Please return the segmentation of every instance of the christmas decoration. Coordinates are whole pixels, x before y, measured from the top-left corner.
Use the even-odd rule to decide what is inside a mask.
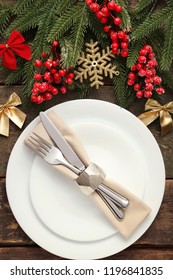
[[[151,99],[150,99],[146,102],[145,107],[145,111],[148,111],[137,117],[147,126],[150,124],[159,117],[160,118],[161,132],[162,136],[163,136],[169,132],[172,128],[173,127],[173,123],[172,119],[171,114],[173,114],[173,101],[168,103],[164,105],[161,105],[158,101]]]
[[[52,44],[51,50],[48,55],[44,52],[42,52],[42,59],[36,59],[34,63],[35,67],[37,71],[34,75],[34,79],[35,81],[32,89],[31,100],[31,101],[36,103],[39,104],[43,102],[43,101],[50,100],[53,96],[58,94],[58,86],[60,91],[60,92],[64,94],[67,90],[67,86],[72,84],[73,82],[74,75],[71,71],[71,69],[63,69],[61,65],[61,55],[59,47],[59,43],[56,39]],[[38,72],[40,69],[40,73]]]
[[[145,45],[140,51],[138,56],[137,63],[135,64],[131,67],[131,71],[128,75],[128,80],[127,82],[129,86],[133,86],[134,90],[135,92],[136,90],[136,96],[139,98],[143,97],[143,96],[150,99],[153,94],[154,90],[157,94],[161,95],[165,92],[164,88],[160,86],[162,79],[157,75],[156,74],[156,68],[158,64],[155,58],[155,55],[151,46],[149,45]]]
[[[99,51],[98,42],[94,42],[91,39],[90,43],[86,43],[86,55],[83,51],[77,62],[79,66],[75,72],[75,79],[80,79],[81,84],[85,78],[86,80],[89,76],[89,79],[91,83],[91,87],[95,86],[98,90],[99,86],[104,84],[102,74],[104,73],[105,76],[109,76],[111,78],[115,75],[119,75],[119,71],[115,71],[116,68],[115,64],[113,67],[110,62],[112,57],[114,57],[108,46],[105,52],[103,49],[101,54]]]
[[[150,98],[152,85],[157,89],[157,94],[162,94],[164,90],[173,90],[173,76],[171,72],[171,67],[173,60],[173,24],[173,2],[168,0],[164,1],[149,1],[141,0],[137,1],[129,0],[77,0],[73,1],[69,0],[37,0],[33,1],[29,0],[16,0],[0,4],[0,17],[1,19],[0,32],[2,38],[8,38],[13,31],[17,30],[30,42],[30,46],[32,50],[32,58],[28,62],[23,59],[17,58],[18,68],[14,71],[10,72],[6,80],[7,85],[13,84],[20,80],[23,85],[23,96],[25,101],[31,98],[33,86],[33,77],[39,80],[39,75],[33,76],[41,73],[37,73],[34,63],[40,56],[42,52],[49,53],[51,45],[53,41],[58,41],[61,49],[61,68],[68,69],[72,66],[77,72],[77,63],[81,53],[85,48],[85,43],[92,39],[98,42],[101,50],[109,46],[116,58],[112,58],[113,64],[116,60],[116,65],[120,75],[111,77],[117,102],[120,106],[127,107],[133,100],[136,96],[140,97],[141,91],[144,97]],[[138,59],[140,50],[147,45],[152,46],[153,52],[158,65],[155,81],[157,84],[162,80],[164,87],[150,83],[146,85],[143,77],[139,76],[137,71],[133,74],[137,75],[135,84],[129,86],[129,80],[134,80],[128,77],[129,72]],[[82,86],[83,93],[88,89],[88,80],[83,79],[83,84],[80,83],[80,79],[76,79],[72,86],[75,92]],[[139,85],[133,86],[138,83],[138,77],[145,88],[138,90]],[[5,72],[4,66],[0,60],[0,70]],[[142,62],[142,66],[146,66],[144,62]],[[154,66],[152,71],[157,70]],[[152,90],[153,95],[156,92]]]
[[[120,16],[119,15],[122,11],[123,10],[122,6],[113,1],[104,1],[104,4],[99,4],[92,0],[86,0],[86,4],[89,6],[91,11],[94,12],[99,21],[104,25],[104,29],[103,27],[104,32],[108,33],[112,42],[111,46],[113,55],[114,54],[119,54],[123,57],[127,57],[128,55],[128,47],[129,39],[127,29],[125,33],[120,27],[122,20]]]
[[[22,128],[23,125],[26,117],[26,114],[25,114],[19,109],[15,107],[22,104],[19,96],[14,92],[10,95],[10,96],[5,104],[0,104],[0,134],[5,136],[9,136],[9,119],[13,122],[20,128]]]
[[[2,64],[3,66],[12,70],[16,70],[17,68],[17,64],[16,60],[15,55],[16,54],[21,57],[27,59],[25,60],[30,60],[31,58],[31,50],[29,45],[23,43],[25,40],[21,34],[15,30],[14,30],[9,37],[8,42],[5,44],[0,44],[0,57],[2,57]]]

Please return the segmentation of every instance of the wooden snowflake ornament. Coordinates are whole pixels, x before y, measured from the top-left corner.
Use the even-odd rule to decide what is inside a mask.
[[[103,81],[103,74],[105,75],[104,76],[108,76],[111,78],[115,75],[119,75],[119,71],[116,70],[116,66],[114,64],[114,66],[110,63],[111,59],[115,57],[112,53],[109,47],[106,48],[106,51],[102,49],[102,53],[100,53],[98,45],[98,41],[94,42],[91,39],[90,43],[86,43],[86,55],[83,51],[77,62],[79,66],[75,72],[74,72],[76,76],[75,77],[76,81],[78,78],[82,84],[83,80],[89,78],[90,82],[91,82],[90,86],[93,87],[95,86],[97,90],[100,86],[104,85]]]

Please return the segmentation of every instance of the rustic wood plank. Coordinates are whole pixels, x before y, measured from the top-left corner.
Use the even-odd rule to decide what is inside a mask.
[[[131,247],[117,254],[110,256],[106,258],[102,258],[102,260],[156,260],[172,260],[173,258],[173,252],[172,248],[143,248]],[[56,256],[48,252],[41,248],[36,246],[37,247],[8,247],[0,248],[0,260],[66,260],[66,259],[59,256]]]
[[[143,245],[158,246],[162,243],[162,246],[173,246],[173,236],[172,232],[173,226],[173,206],[172,202],[173,192],[173,180],[168,180],[166,183],[166,188],[164,197],[163,202],[160,209],[158,214],[155,220],[148,230],[136,243],[136,245]],[[0,179],[0,202],[1,208],[0,213],[1,217],[0,230],[0,246],[13,245],[29,245],[33,244],[29,237],[24,233],[16,221],[11,211],[7,198],[5,188],[5,180]]]

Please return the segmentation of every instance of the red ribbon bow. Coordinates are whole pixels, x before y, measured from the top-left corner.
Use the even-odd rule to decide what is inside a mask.
[[[26,60],[30,60],[31,58],[31,50],[29,45],[23,43],[25,40],[22,35],[18,31],[14,30],[10,35],[7,43],[5,44],[0,44],[0,58],[2,55],[2,64],[3,66],[12,70],[16,70],[17,68],[17,63],[16,58],[14,53],[15,53],[19,56],[26,59]]]

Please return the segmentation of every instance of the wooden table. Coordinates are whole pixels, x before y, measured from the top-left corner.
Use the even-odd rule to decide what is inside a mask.
[[[166,171],[166,187],[163,202],[156,218],[153,223],[144,235],[131,246],[123,251],[105,259],[173,259],[173,167],[173,131],[169,132],[165,137],[161,137],[160,130],[159,121],[155,121],[149,127],[159,145],[163,155]],[[25,127],[36,117],[38,113],[34,107],[27,108],[23,106],[18,107],[28,115],[22,131],[10,121],[10,133],[9,137],[0,136],[0,259],[12,260],[19,259],[38,259],[42,260],[49,259],[62,259],[61,257],[53,255],[38,246],[25,234],[16,221],[11,210],[7,199],[5,186],[6,180],[6,169],[8,160],[13,147],[16,141]],[[117,101],[112,86],[109,82],[98,90],[92,91],[88,98],[99,99],[114,103]],[[20,96],[22,96],[22,85],[6,86],[4,84],[5,78],[1,74],[0,79],[0,104],[4,104],[10,94],[14,91]],[[53,105],[70,100],[75,99],[75,95],[72,91],[66,94],[59,96],[48,102],[45,109],[50,107]],[[137,100],[127,109],[137,116],[144,111],[144,106],[145,100]],[[162,100],[163,104],[169,101],[173,100],[173,97],[168,93],[163,96]]]

